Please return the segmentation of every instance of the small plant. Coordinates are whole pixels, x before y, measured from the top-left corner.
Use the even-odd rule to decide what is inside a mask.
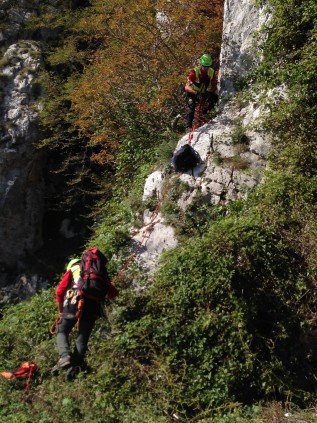
[[[9,65],[10,63],[10,57],[9,59],[8,55],[3,56],[0,60],[0,69]]]
[[[246,134],[245,133],[246,129],[241,125],[237,124],[234,129],[234,130],[231,135],[231,137],[233,145],[241,144],[248,145],[250,141]]]
[[[240,142],[242,143],[239,143],[235,144],[235,151],[237,155],[248,152],[249,150],[248,143]]]
[[[220,218],[224,216],[226,212],[226,208],[222,206],[217,205],[217,206],[210,204],[201,194],[201,192],[197,192],[190,205],[187,206],[184,212],[184,217],[183,221],[179,221],[176,227],[176,234],[180,237],[184,239],[188,239],[190,237],[194,237],[201,236],[208,230],[209,226]]]
[[[247,160],[239,155],[235,155],[235,156],[224,158],[224,165],[238,171],[240,170],[244,170],[248,168],[249,164]]]
[[[159,168],[164,167],[170,165],[173,154],[177,140],[177,136],[175,132],[169,132],[163,137],[165,138],[162,143],[161,142],[157,153],[157,157],[156,168]]]
[[[224,162],[224,158],[221,156],[220,152],[216,151],[215,151],[212,156],[213,161],[217,166],[221,166]]]
[[[32,75],[36,73],[36,69],[30,66],[25,66],[20,72],[18,76],[18,77],[19,80],[23,80],[28,76],[32,74]]]

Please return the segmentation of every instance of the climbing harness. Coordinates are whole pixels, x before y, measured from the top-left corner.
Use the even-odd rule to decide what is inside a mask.
[[[80,297],[78,303],[78,309],[77,307],[76,317],[75,315],[77,322],[76,324],[78,331],[80,326],[80,321],[82,316],[84,304],[84,300],[83,297]],[[56,334],[58,324],[60,323],[62,319],[61,315],[58,315],[58,316],[53,323],[50,329],[51,336]]]

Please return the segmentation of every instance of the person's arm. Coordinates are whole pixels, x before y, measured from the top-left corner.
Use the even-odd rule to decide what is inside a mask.
[[[195,77],[195,73],[193,70],[189,73],[185,87],[185,91],[190,94],[197,96],[198,92],[198,91],[193,88],[196,76]]]
[[[199,91],[197,91],[192,88],[192,84],[188,82],[187,82],[185,86],[185,91],[190,94],[197,96],[198,92]]]
[[[63,307],[64,309],[63,304],[63,302],[59,302],[61,303],[58,303],[58,312],[60,316],[63,312]]]
[[[63,310],[63,306],[64,298],[66,294],[68,287],[72,277],[72,273],[69,269],[63,276],[56,290],[56,301],[58,305],[58,310],[59,314],[62,314]]]

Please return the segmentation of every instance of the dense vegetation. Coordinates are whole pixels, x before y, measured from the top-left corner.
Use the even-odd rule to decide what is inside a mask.
[[[93,371],[82,373],[73,384],[65,384],[62,374],[53,380],[49,370],[56,359],[54,340],[47,331],[54,317],[53,289],[37,295],[30,301],[9,307],[0,323],[1,369],[12,368],[24,359],[32,359],[40,366],[28,396],[22,401],[25,382],[0,380],[1,404],[0,417],[9,423],[14,422],[157,422],[182,421],[219,423],[250,422],[316,421],[316,289],[317,263],[316,182],[317,74],[317,7],[314,1],[293,1],[270,0],[274,13],[266,29],[267,37],[259,52],[262,59],[242,86],[249,87],[261,94],[282,85],[285,95],[263,96],[271,112],[265,123],[266,129],[272,136],[270,167],[264,184],[245,200],[218,207],[197,203],[197,208],[182,216],[180,247],[162,257],[160,268],[150,284],[138,268],[132,264],[119,284],[121,295],[108,309],[108,319],[98,322],[87,359]],[[68,97],[65,101],[48,99],[49,115],[43,117],[43,125],[49,125],[48,118],[63,121],[51,123],[51,132],[45,143],[69,155],[72,148],[91,152],[89,163],[96,161],[104,170],[112,185],[105,202],[99,201],[98,219],[89,244],[96,244],[110,256],[115,253],[110,269],[114,276],[128,255],[128,228],[135,220],[144,177],[155,163],[167,156],[177,134],[168,129],[170,119],[177,107],[172,98],[188,60],[213,42],[214,31],[205,31],[214,13],[203,9],[203,2],[194,2],[199,26],[191,29],[197,45],[189,45],[185,21],[191,18],[192,7],[183,8],[184,18],[179,16],[182,3],[173,3],[171,37],[162,39],[168,48],[160,47],[156,52],[165,53],[169,68],[148,64],[158,56],[150,51],[160,40],[151,38],[153,18],[150,2],[93,2],[91,8],[75,10],[86,20],[75,19],[68,38],[63,36],[64,48],[59,45],[50,58],[54,78],[62,77],[60,70],[69,66],[59,95]],[[84,59],[80,75],[73,78],[72,66],[78,61],[82,50],[74,47],[74,40],[94,51]],[[128,73],[137,74],[138,65],[147,76],[141,85]],[[114,72],[113,86],[101,77],[103,68],[107,74]],[[58,127],[68,137],[59,145]],[[146,29],[149,44],[139,49]],[[247,100],[252,93],[245,87],[240,96]],[[110,27],[116,22],[121,25],[113,32]],[[293,416],[283,420],[286,410]],[[58,106],[69,107],[64,114]],[[124,60],[129,55],[129,68]],[[91,67],[88,60],[97,60]]]
[[[216,0],[207,5],[201,0],[172,3],[165,1],[148,1],[134,2],[123,0],[100,1],[94,0],[89,3],[80,1],[75,9],[69,8],[66,2],[61,2],[58,14],[47,13],[31,20],[29,24],[33,30],[39,31],[47,26],[59,29],[59,38],[47,48],[45,56],[46,72],[41,79],[48,95],[42,115],[43,135],[41,145],[50,149],[51,168],[63,177],[58,199],[59,203],[77,211],[78,202],[90,205],[82,213],[89,211],[98,198],[104,202],[113,196],[113,185],[120,185],[124,195],[130,191],[136,170],[156,157],[152,150],[170,140],[172,122],[183,106],[182,90],[178,88],[184,84],[185,74],[195,59],[207,50],[217,59],[221,38],[223,0]]]

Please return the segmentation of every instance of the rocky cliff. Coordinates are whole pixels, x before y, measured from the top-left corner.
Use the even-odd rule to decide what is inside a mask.
[[[21,272],[25,270],[23,259],[38,249],[43,242],[42,230],[45,190],[43,175],[45,159],[33,145],[38,138],[38,115],[40,108],[41,88],[36,78],[41,65],[41,52],[39,46],[24,28],[24,24],[36,6],[37,2],[20,2],[18,6],[7,0],[2,0],[1,5],[0,21],[6,22],[0,35],[0,41],[4,53],[0,68],[1,81],[0,132],[0,247],[2,272],[0,278],[0,286],[13,282],[7,278],[6,269],[14,268]],[[240,104],[228,98],[234,97],[236,81],[247,73],[254,59],[253,42],[254,35],[267,16],[262,9],[249,0],[226,0],[224,7],[224,20],[219,81],[220,99],[220,109],[217,117],[195,131],[191,143],[201,156],[202,164],[195,169],[194,175],[183,174],[180,178],[187,186],[178,202],[179,207],[186,208],[200,193],[209,204],[217,204],[243,197],[261,181],[269,146],[269,142],[258,125],[254,125],[263,110],[255,103]],[[139,256],[140,261],[150,272],[154,269],[161,252],[177,245],[174,229],[166,224],[160,213],[156,218],[148,237],[148,223],[151,219],[151,212],[145,209],[143,218],[144,227],[134,233],[134,242],[143,244],[142,252]],[[144,190],[144,200],[154,197],[160,197],[163,183],[167,179],[164,170],[159,170],[147,178]],[[188,134],[179,141],[176,149],[188,141]],[[44,38],[49,35],[44,33],[39,36]]]
[[[235,99],[235,84],[248,73],[254,61],[256,48],[254,43],[257,32],[268,17],[267,11],[256,5],[250,0],[226,0],[224,6],[224,13],[223,36],[220,60],[219,87],[220,101],[218,115],[209,122],[196,130],[191,140],[188,134],[179,140],[175,152],[184,144],[189,142],[200,155],[202,163],[194,169],[193,175],[189,172],[172,178],[178,178],[188,186],[179,199],[177,205],[184,209],[193,202],[199,194],[208,204],[219,204],[243,198],[260,183],[263,177],[263,171],[267,165],[266,159],[270,143],[261,127],[260,119],[266,111],[254,101],[244,101],[243,104]],[[177,241],[173,228],[165,224],[164,219],[160,212],[153,222],[150,210],[145,210],[143,220],[145,225],[134,236],[134,240],[143,245],[142,251],[138,257],[139,263],[150,272],[155,269],[159,257],[162,252],[176,246]],[[153,197],[159,199],[162,195],[162,188],[168,177],[164,170],[158,170],[147,178],[144,189],[143,201]],[[150,232],[148,225],[151,221]]]
[[[41,52],[36,42],[26,39],[20,39],[27,33],[21,33],[23,25],[32,11],[22,2],[14,7],[9,1],[1,1],[1,21],[5,23],[0,34],[0,42],[4,53],[1,61],[0,72],[1,102],[0,111],[0,258],[2,270],[0,278],[0,286],[8,283],[6,270],[24,268],[20,261],[28,254],[34,252],[42,243],[42,224],[44,204],[44,185],[42,171],[44,164],[43,154],[38,152],[34,146],[34,142],[38,140],[38,116],[40,108],[41,87],[36,81],[37,73],[41,67]]]

